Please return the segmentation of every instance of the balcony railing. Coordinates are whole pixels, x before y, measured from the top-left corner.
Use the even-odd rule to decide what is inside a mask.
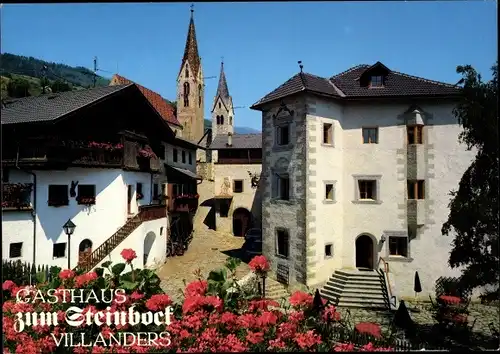
[[[168,200],[168,210],[171,212],[186,212],[195,211],[198,206],[199,194],[185,194],[181,195],[174,196]]]
[[[159,219],[167,216],[167,210],[165,205],[146,205],[144,206],[140,206],[139,208],[140,214],[139,212],[140,219],[142,222]]]
[[[31,199],[31,194],[33,187],[33,183],[29,183],[21,184],[23,183],[11,184],[7,183],[2,186],[3,193],[2,206],[2,210],[32,210]]]

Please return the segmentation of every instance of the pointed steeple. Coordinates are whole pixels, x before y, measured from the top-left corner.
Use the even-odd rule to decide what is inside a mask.
[[[226,79],[224,71],[224,64],[222,60],[221,62],[221,66],[219,80],[216,96],[220,96],[226,104],[229,97],[229,93]]]
[[[197,75],[200,67],[200,60],[197,43],[196,36],[193,12],[194,14],[193,5],[191,7],[191,16],[189,25],[187,38],[183,57],[179,74],[182,70],[186,62],[188,62],[191,70],[195,76]]]

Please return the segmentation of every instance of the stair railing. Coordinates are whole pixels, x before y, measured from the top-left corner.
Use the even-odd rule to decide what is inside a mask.
[[[384,278],[386,284],[386,288],[388,292],[389,302],[389,307],[396,307],[396,298],[397,297],[392,294],[392,290],[391,283],[389,277],[389,264],[381,257],[379,257],[377,267],[382,270]],[[383,269],[379,267],[381,266],[380,265],[381,261],[384,265]]]

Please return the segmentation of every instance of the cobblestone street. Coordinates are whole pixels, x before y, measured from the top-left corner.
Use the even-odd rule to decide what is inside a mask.
[[[168,257],[166,263],[156,272],[161,280],[161,285],[165,292],[175,300],[180,300],[182,296],[181,290],[184,289],[184,280],[188,283],[196,279],[194,272],[200,268],[202,276],[205,280],[210,271],[222,268],[229,255],[223,253],[224,251],[239,250],[243,244],[245,239],[207,229],[201,229],[194,232],[194,236],[189,248],[183,256]],[[238,268],[236,274],[238,279],[247,274],[250,270],[247,264],[242,262]],[[239,255],[237,251],[230,254]]]

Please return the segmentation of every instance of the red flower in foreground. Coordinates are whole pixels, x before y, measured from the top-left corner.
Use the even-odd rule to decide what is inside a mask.
[[[446,295],[442,295],[438,298],[445,303],[450,304],[458,304],[461,302],[461,298],[456,296]]]
[[[154,311],[164,310],[167,306],[172,304],[172,301],[168,295],[164,294],[154,294],[156,295],[152,295],[150,299],[146,301],[146,306],[149,310]]]
[[[259,273],[264,273],[270,270],[270,266],[265,256],[261,255],[258,256],[256,256],[250,261],[249,266],[252,270],[253,271]]]
[[[452,318],[453,321],[458,324],[462,324],[467,323],[467,316],[463,314],[455,314]]]
[[[123,249],[121,253],[120,253],[123,258],[127,263],[131,263],[137,256],[135,251],[131,249]]]
[[[381,329],[379,324],[368,322],[360,322],[362,323],[358,323],[355,327],[355,329],[358,333],[362,333],[366,334],[371,335],[376,338],[380,338],[382,337],[381,333]]]
[[[75,272],[69,269],[64,269],[66,270],[62,270],[59,275],[60,279],[70,279],[74,277],[75,276]]]
[[[188,284],[185,289],[185,295],[188,296],[194,296],[199,295],[204,296],[206,293],[208,289],[208,284],[206,280],[197,280]]]
[[[10,280],[6,280],[3,284],[2,286],[3,290],[10,291],[14,286],[15,288],[15,284],[14,282]]]
[[[310,294],[301,291],[297,291],[290,297],[289,301],[292,306],[297,307],[309,306],[312,305],[313,301],[313,296]]]

